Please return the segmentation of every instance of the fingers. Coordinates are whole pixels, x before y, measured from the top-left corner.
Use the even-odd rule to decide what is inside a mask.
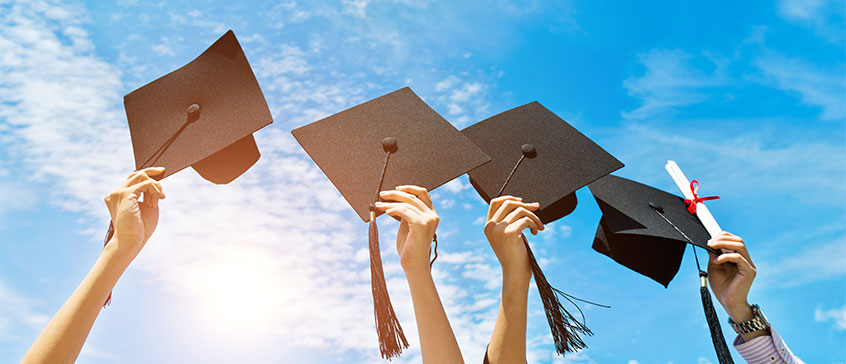
[[[536,235],[538,230],[542,230],[545,228],[543,224],[539,218],[533,213],[527,209],[521,206],[516,208],[501,221],[508,224],[510,224],[523,218],[529,218],[533,222],[532,226],[532,234]]]
[[[538,224],[535,219],[529,216],[524,216],[515,222],[513,224],[509,224],[509,228],[513,226],[519,231],[529,228],[533,235],[537,235],[538,230],[543,230],[543,226]]]
[[[418,198],[417,196],[407,192],[395,190],[391,190],[389,191],[380,191],[380,197],[385,200],[395,202],[406,203],[416,208],[421,212],[434,210]]]
[[[497,223],[502,221],[515,209],[521,207],[527,210],[532,211],[537,210],[540,204],[536,203],[525,203],[521,201],[513,200],[505,200],[500,206],[489,220]]]
[[[494,214],[505,201],[511,200],[518,201],[522,201],[522,198],[518,197],[508,196],[502,196],[493,199],[490,201],[490,205],[488,210],[487,219],[489,221],[491,220]]]
[[[734,263],[738,268],[738,270],[753,274],[755,273],[755,269],[751,262],[749,261],[739,253],[725,253],[716,257],[713,261],[716,264],[723,264],[727,262]]]
[[[403,186],[398,186],[394,189],[414,195],[433,211],[434,209],[433,204],[428,192],[425,188],[417,186],[411,185],[401,185]]]
[[[378,210],[383,211],[388,215],[397,218],[406,223],[420,220],[420,212],[415,209],[407,204],[399,203],[385,203],[377,202],[376,206]]]
[[[708,246],[715,249],[719,249],[730,250],[739,253],[744,256],[747,260],[751,262],[751,258],[742,238],[727,232],[721,232],[708,241]]]
[[[149,179],[148,181],[142,182],[131,187],[130,190],[134,193],[136,197],[140,197],[142,192],[144,194],[144,202],[151,206],[157,206],[158,200],[164,198],[163,190],[159,182]]]
[[[164,173],[165,169],[164,167],[150,167],[132,173],[128,176],[127,180],[122,187],[130,187],[139,183],[149,180],[154,180],[150,177]]]

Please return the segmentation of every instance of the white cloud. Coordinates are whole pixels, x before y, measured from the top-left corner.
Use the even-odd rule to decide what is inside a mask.
[[[846,304],[840,308],[836,308],[828,310],[824,310],[820,307],[816,308],[814,316],[817,322],[827,322],[831,321],[834,329],[840,331],[846,331]]]
[[[833,43],[842,44],[846,41],[846,31],[844,27],[844,4],[843,0],[780,0],[777,5],[779,15],[787,21],[812,29],[818,35]]]
[[[639,364],[639,362],[635,360],[630,360],[629,359],[628,364]]]
[[[608,145],[627,146],[637,146],[637,148],[619,147],[611,152],[621,160],[628,161],[626,169],[630,175],[651,176],[645,183],[650,183],[654,180],[667,181],[661,168],[669,158],[676,160],[683,167],[698,163],[698,180],[708,182],[707,189],[746,198],[759,198],[775,196],[793,196],[798,201],[826,206],[839,206],[846,198],[846,186],[841,182],[846,173],[846,166],[842,162],[846,157],[846,151],[841,145],[831,144],[816,140],[802,140],[798,138],[794,141],[773,143],[760,133],[746,133],[716,139],[700,129],[682,128],[656,128],[634,123],[612,131]],[[700,123],[709,123],[709,120],[686,123],[694,128]],[[701,161],[708,161],[707,168],[702,167]]]
[[[438,189],[449,192],[455,194],[457,194],[470,187],[469,185],[464,183],[461,178],[457,178],[446,183]]]
[[[759,264],[760,279],[764,284],[790,287],[816,281],[835,279],[846,276],[846,236],[834,241],[814,244],[797,251],[792,255],[772,263],[763,263]]]
[[[20,330],[21,326],[32,329],[37,330],[43,327],[48,321],[50,317],[33,309],[35,300],[19,292],[5,284],[4,280],[0,276],[0,342],[14,339],[23,334]]]
[[[172,56],[176,54],[173,50],[171,42],[169,37],[160,37],[161,43],[155,44],[151,47],[152,51],[159,55],[168,55]]]
[[[707,53],[703,54],[709,67],[714,70],[707,71],[695,65],[693,56],[681,50],[656,49],[638,55],[638,60],[645,67],[644,75],[630,77],[623,82],[623,87],[627,89],[629,95],[639,99],[641,105],[633,110],[620,113],[625,119],[642,119],[671,111],[679,107],[691,105],[705,101],[709,97],[703,90],[712,87],[723,85],[726,81],[723,71],[726,65],[724,61]]]
[[[846,117],[846,82],[846,69],[841,67],[836,70],[821,70],[805,61],[795,58],[790,58],[774,52],[767,52],[765,55],[754,60],[752,64],[763,73],[765,83],[778,89],[798,94],[803,104],[820,107],[822,111],[820,117],[824,119],[843,121]]]
[[[358,86],[356,76],[316,76],[307,51],[293,44],[283,47],[282,59],[269,58],[274,49],[257,47],[257,61],[256,68],[274,115],[284,115],[284,120],[255,133],[262,155],[260,162],[231,184],[214,186],[187,169],[162,181],[169,198],[161,203],[161,219],[157,231],[130,269],[142,272],[148,282],[196,304],[198,316],[208,316],[204,330],[222,335],[281,337],[288,345],[356,354],[366,362],[379,362],[373,327],[365,226],[287,132],[290,125],[313,121],[360,100],[366,86]],[[129,137],[120,101],[124,87],[119,69],[97,57],[85,32],[69,29],[85,17],[79,14],[61,15],[56,4],[21,2],[11,11],[0,14],[0,72],[6,77],[0,87],[0,96],[9,105],[0,110],[3,143],[28,170],[20,174],[52,186],[51,204],[78,213],[93,238],[100,239],[108,217],[101,199],[133,169]],[[469,358],[481,358],[495,320],[499,272],[481,258],[461,252],[443,255],[435,268],[438,288],[463,352]],[[399,362],[419,362],[419,348],[410,297],[392,242],[396,225],[387,221],[381,226],[384,264],[393,303],[412,345]],[[484,287],[458,285],[455,280],[468,270],[485,280]],[[481,83],[461,85],[459,98],[473,99],[482,91]],[[211,15],[201,24],[188,24],[199,28],[220,26]],[[444,188],[456,194],[469,187],[460,181]],[[250,312],[241,320],[225,319],[235,312],[243,313],[246,300]],[[85,355],[106,359],[108,355],[89,347]],[[121,302],[121,290],[132,288],[124,285],[115,291],[115,304]],[[50,9],[57,19],[50,18],[43,9]]]
[[[259,60],[257,68],[261,70],[261,75],[265,77],[273,77],[289,73],[296,75],[303,75],[312,69],[308,63],[306,54],[298,45],[283,44],[279,50],[272,52],[270,56],[264,57]]]

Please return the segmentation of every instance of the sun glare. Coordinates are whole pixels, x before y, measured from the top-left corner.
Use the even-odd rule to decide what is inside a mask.
[[[267,335],[273,332],[275,319],[279,317],[283,299],[284,283],[277,264],[268,255],[258,249],[250,249],[241,247],[236,251],[230,251],[220,255],[216,261],[204,266],[202,273],[197,278],[195,296],[200,301],[197,306],[201,318],[209,329],[244,336]]]

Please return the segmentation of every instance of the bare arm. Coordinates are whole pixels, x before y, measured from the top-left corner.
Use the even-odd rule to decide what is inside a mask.
[[[44,329],[25,355],[21,363],[31,364],[40,363],[62,364],[75,362],[104,302],[122,274],[149,238],[155,228],[158,218],[158,200],[164,197],[160,184],[149,177],[163,172],[164,168],[149,168],[132,174],[124,185],[105,198],[116,231],[86,277]],[[143,202],[138,201],[143,193]]]
[[[397,237],[397,249],[401,259],[401,263],[406,275],[410,290],[419,333],[423,364],[442,364],[463,363],[463,358],[440,299],[429,268],[429,251],[439,219],[433,208],[431,200],[426,189],[414,186],[399,186],[393,191],[385,191],[381,193],[382,199],[392,202],[376,202],[377,208],[391,216],[400,218],[401,222]]]
[[[544,229],[543,223],[531,212],[539,208],[537,203],[525,203],[519,198],[504,196],[492,200],[488,212],[485,234],[502,267],[503,288],[499,312],[487,351],[490,364],[505,364],[509,363],[522,364],[526,363],[526,331],[528,290],[532,274],[527,252],[522,237],[522,231],[528,227],[533,234]]]

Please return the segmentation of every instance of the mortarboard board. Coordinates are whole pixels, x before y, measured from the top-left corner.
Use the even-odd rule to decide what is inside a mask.
[[[400,340],[404,348],[408,345],[390,302],[383,274],[375,220],[377,214],[370,206],[378,200],[382,186],[417,185],[431,190],[491,160],[487,155],[418,97],[411,89],[406,87],[291,131],[300,144],[363,220],[370,223],[370,241],[371,279],[377,330],[379,334],[381,355],[388,359],[401,353]]]
[[[229,183],[248,169],[258,160],[260,155],[252,133],[271,123],[272,117],[258,83],[233,32],[230,30],[198,57],[186,65],[124,96],[124,103],[129,126],[137,169],[153,166],[166,167],[162,179],[191,165],[205,179],[218,184]]]
[[[609,175],[590,184],[589,188],[593,194],[602,212],[593,247],[597,251],[613,259],[619,263],[658,282],[667,287],[678,271],[689,238],[697,246],[718,254],[719,252],[706,246],[710,236],[698,218],[689,213],[683,198],[625,178]]]
[[[667,287],[678,271],[687,245],[703,248],[717,255],[722,253],[706,245],[711,236],[701,220],[690,211],[690,201],[677,196],[625,178],[608,175],[588,185],[602,212],[593,245],[594,250],[637,272],[650,278]],[[707,273],[699,267],[701,297],[720,364],[732,363],[706,284]],[[715,196],[706,198],[695,197],[693,201],[719,198]],[[694,249],[697,267],[699,262]]]
[[[462,132],[491,156],[491,162],[469,172],[470,182],[486,202],[503,194],[521,197],[525,201],[539,202],[540,207],[535,213],[544,223],[552,222],[572,212],[577,204],[575,191],[623,166],[623,164],[562,119],[536,101],[501,113],[466,128]],[[577,332],[592,334],[583,323],[578,322],[561,305],[555,293],[563,295],[569,300],[573,297],[554,288],[548,283],[527,242],[526,246],[535,279],[544,307],[558,354],[586,347]]]
[[[229,183],[250,168],[261,156],[252,133],[273,122],[263,94],[248,62],[233,32],[229,30],[200,55],[188,64],[141,87],[124,96],[124,100],[137,170],[153,166],[165,167],[165,173],[155,176],[156,180],[164,178],[190,166],[206,179],[217,184]],[[111,223],[105,239],[107,244],[114,230]]]

